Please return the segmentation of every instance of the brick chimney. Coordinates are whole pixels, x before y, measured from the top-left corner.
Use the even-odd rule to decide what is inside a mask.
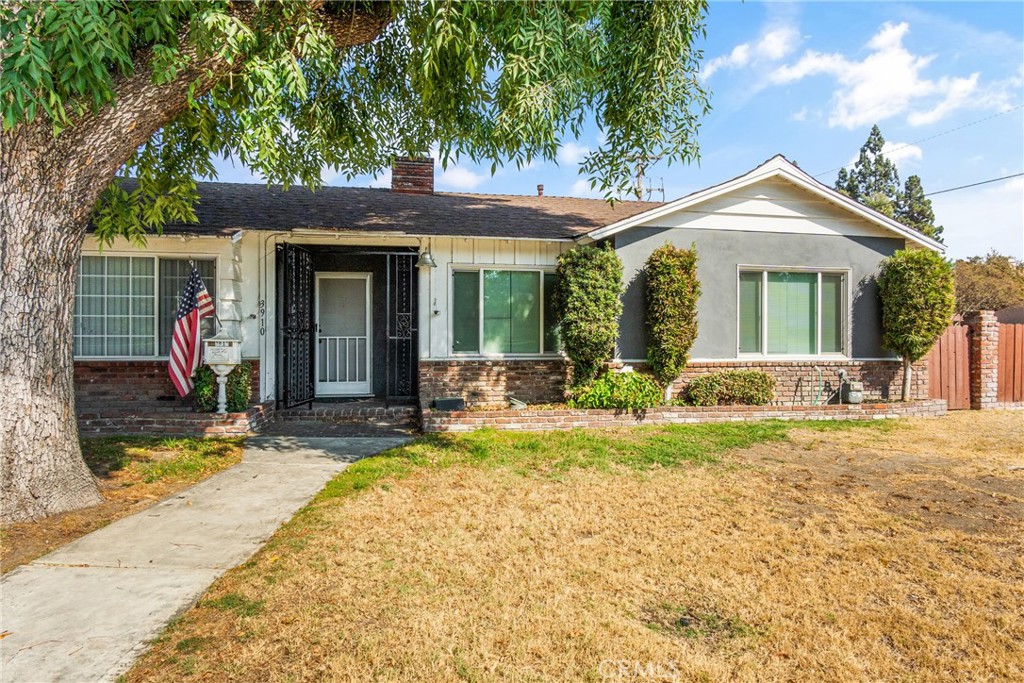
[[[544,185],[542,184],[538,184],[537,187],[537,193],[538,197],[543,197],[544,195]]]
[[[391,192],[417,194],[432,194],[434,190],[434,163],[431,157],[396,157],[393,163],[392,171]]]

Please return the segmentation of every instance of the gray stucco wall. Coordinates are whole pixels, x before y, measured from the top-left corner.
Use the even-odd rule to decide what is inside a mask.
[[[696,243],[702,293],[698,306],[699,332],[690,356],[703,359],[731,359],[737,357],[737,268],[739,264],[757,266],[795,266],[851,269],[852,329],[853,358],[890,358],[892,354],[882,349],[880,341],[880,310],[874,278],[881,260],[904,246],[904,239],[894,238],[772,233],[677,228],[638,227],[613,236],[614,245],[623,263],[626,286],[623,315],[620,322],[619,354],[621,358],[633,360],[646,358],[646,338],[644,320],[643,267],[650,253],[667,242],[686,248]]]

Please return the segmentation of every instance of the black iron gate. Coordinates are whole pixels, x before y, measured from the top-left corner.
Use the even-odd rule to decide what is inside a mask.
[[[287,408],[312,402],[314,397],[313,355],[315,342],[313,312],[314,282],[314,267],[311,253],[303,248],[286,243],[277,246],[277,313],[281,318],[278,325],[278,339],[277,397],[282,407]]]
[[[387,253],[387,328],[386,399],[409,399],[417,395],[417,323],[416,318],[417,278],[415,263],[416,253]]]

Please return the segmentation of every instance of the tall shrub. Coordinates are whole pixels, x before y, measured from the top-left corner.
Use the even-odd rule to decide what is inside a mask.
[[[904,372],[902,401],[910,400],[911,364],[923,357],[950,323],[954,312],[955,303],[952,265],[939,254],[929,250],[899,250],[884,261],[878,279],[882,308],[883,345],[902,356]]]
[[[594,379],[605,361],[613,357],[618,334],[618,320],[622,310],[621,296],[624,289],[622,279],[623,271],[622,262],[608,244],[600,247],[588,245],[574,248],[558,257],[555,305],[564,351],[572,363],[572,384],[578,387]]]
[[[666,400],[670,398],[669,394],[672,381],[679,377],[689,359],[689,353],[698,332],[697,302],[701,292],[697,272],[697,255],[695,245],[688,249],[679,248],[671,244],[665,244],[650,255],[645,267],[646,283],[645,295],[647,332],[648,336],[647,359],[655,378],[665,387]]]

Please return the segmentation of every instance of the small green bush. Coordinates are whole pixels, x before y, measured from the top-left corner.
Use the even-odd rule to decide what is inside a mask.
[[[594,409],[617,409],[640,410],[657,406],[661,403],[663,392],[655,380],[649,375],[637,372],[608,372],[589,384],[577,390],[569,400],[568,405],[573,408]]]
[[[686,402],[699,406],[707,406],[737,404],[748,405],[765,405],[773,400],[776,382],[774,377],[762,371],[750,370],[731,370],[707,374],[693,379],[686,388]]]
[[[618,319],[622,312],[623,268],[621,261],[613,249],[606,246],[578,246],[560,255],[558,259],[555,295],[555,311],[564,350],[572,363],[572,386],[584,386],[596,377],[605,362],[613,357],[618,334]]]
[[[682,249],[671,244],[666,244],[650,254],[645,267],[645,298],[648,335],[647,359],[654,377],[663,385],[667,386],[679,376],[689,359],[689,353],[698,332],[697,304],[701,291],[697,273],[697,255],[695,245],[688,249]]]
[[[239,365],[228,375],[226,390],[228,412],[241,412],[246,410],[249,404],[252,390],[251,383],[251,367],[249,363],[244,362]],[[196,371],[194,379],[193,403],[197,412],[216,412],[218,388],[215,374],[207,365],[201,365]]]

